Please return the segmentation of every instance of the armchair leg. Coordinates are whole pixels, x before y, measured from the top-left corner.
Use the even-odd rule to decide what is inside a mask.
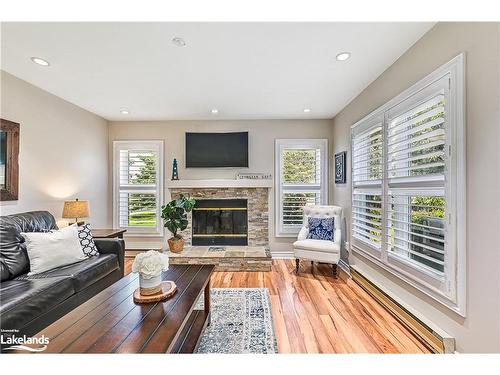
[[[300,273],[299,272],[300,261],[297,257],[295,260],[296,266],[296,274]]]
[[[337,264],[333,264],[332,267],[332,271],[334,278],[338,278],[337,268]]]

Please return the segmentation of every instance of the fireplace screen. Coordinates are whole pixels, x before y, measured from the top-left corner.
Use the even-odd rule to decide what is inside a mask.
[[[243,199],[207,199],[205,200],[197,200],[194,208],[192,212],[192,225],[193,229],[192,236],[192,245],[231,245],[246,246],[248,242],[247,207],[247,200]]]

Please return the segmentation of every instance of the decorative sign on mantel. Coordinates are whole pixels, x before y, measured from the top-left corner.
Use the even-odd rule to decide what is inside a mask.
[[[189,180],[182,180],[166,181],[166,187],[170,189],[187,188],[201,189],[204,188],[271,188],[273,185],[273,179],[246,179],[213,179],[195,180],[197,179]]]
[[[235,176],[237,180],[271,180],[272,178],[272,174],[256,173],[239,173]]]

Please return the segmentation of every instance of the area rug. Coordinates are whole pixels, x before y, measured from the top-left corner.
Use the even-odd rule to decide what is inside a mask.
[[[216,353],[235,354],[248,353],[267,354],[278,353],[274,331],[269,293],[267,288],[212,288],[211,293],[211,323],[202,334],[198,348],[196,353]],[[203,298],[197,304],[196,309],[203,309]]]

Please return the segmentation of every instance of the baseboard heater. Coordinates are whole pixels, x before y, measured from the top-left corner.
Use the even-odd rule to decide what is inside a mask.
[[[454,338],[440,334],[423,322],[413,314],[360,273],[351,266],[350,270],[352,278],[356,283],[368,293],[397,319],[408,329],[427,347],[434,353],[442,354],[455,352],[455,342]]]

